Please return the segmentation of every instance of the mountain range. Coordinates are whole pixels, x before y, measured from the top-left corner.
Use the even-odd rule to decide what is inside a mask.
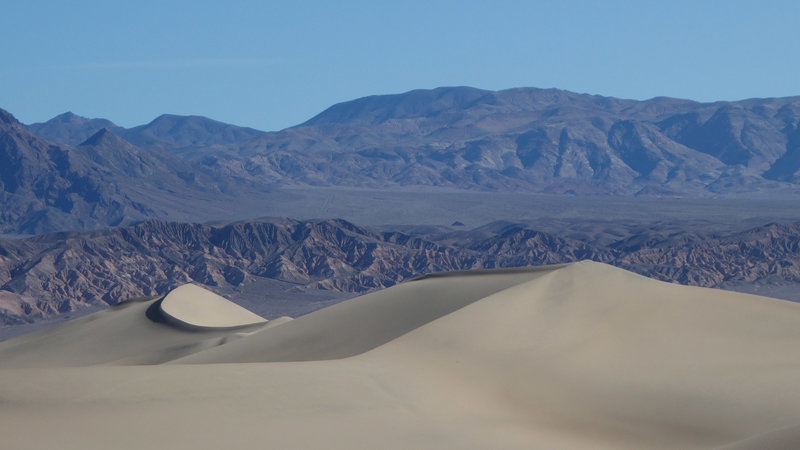
[[[551,192],[576,192],[626,195],[671,192],[684,195],[741,194],[763,189],[792,191],[800,176],[800,97],[704,103],[662,97],[643,101],[628,100],[549,89],[522,88],[491,92],[465,86],[367,97],[334,105],[301,125],[270,133],[228,125],[195,116],[161,116],[149,124],[124,130],[102,119],[81,119],[67,113],[42,124],[32,124],[29,129],[61,144],[72,144],[105,126],[136,145],[170,150],[193,160],[257,182],[384,187],[396,185],[444,186],[469,189]]]
[[[800,97],[709,103],[664,98],[636,101],[573,93],[559,90],[515,89],[494,92],[470,88],[442,88],[390,96],[375,96],[335,105],[303,124],[237,147],[231,156],[218,157],[214,165],[233,165],[226,161],[243,158],[262,170],[250,169],[253,176],[289,177],[313,182],[319,180],[335,184],[387,185],[392,184],[437,185],[476,189],[628,195],[668,193],[691,195],[752,193],[760,189],[792,189],[798,178],[800,147]],[[290,160],[292,154],[303,156],[293,158],[291,169],[279,162]],[[340,170],[321,169],[327,160]],[[350,174],[362,174],[358,181]]]

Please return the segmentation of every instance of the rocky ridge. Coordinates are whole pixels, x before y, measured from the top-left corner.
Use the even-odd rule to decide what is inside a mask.
[[[0,239],[0,315],[5,323],[29,322],[97,305],[112,305],[129,298],[163,293],[187,281],[201,284],[236,301],[246,286],[264,280],[276,280],[294,286],[295,291],[324,290],[354,295],[392,285],[423,274],[439,271],[551,264],[589,259],[613,264],[658,279],[713,288],[729,281],[775,281],[800,283],[800,224],[776,224],[723,234],[695,232],[662,234],[655,231],[626,236],[607,246],[539,231],[526,224],[505,224],[468,231],[441,229],[434,233],[365,228],[342,220],[299,221],[288,219],[265,219],[217,225],[148,221],[133,226],[78,233],[60,233],[24,239]],[[268,294],[258,294],[258,301],[270,302]]]

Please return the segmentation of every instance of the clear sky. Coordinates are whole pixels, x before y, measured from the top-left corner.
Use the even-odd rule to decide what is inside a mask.
[[[673,1],[433,1],[145,1],[4,1],[0,10],[0,105],[26,123],[43,121],[68,110],[84,116],[107,118],[126,128],[148,122],[163,113],[204,115],[222,121],[270,131],[301,123],[334,103],[369,95],[404,92],[411,89],[463,85],[492,89],[531,86],[638,99],[664,95],[705,101],[800,95],[800,1]]]

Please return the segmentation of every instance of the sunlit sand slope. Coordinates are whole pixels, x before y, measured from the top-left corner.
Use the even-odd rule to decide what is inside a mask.
[[[185,284],[169,292],[163,299],[160,305],[160,311],[168,322],[190,329],[205,330],[213,330],[225,328],[237,328],[252,325],[266,323],[265,319],[250,311],[214,293],[192,284]]]
[[[456,272],[444,275],[426,277],[343,302],[296,319],[286,325],[252,335],[247,340],[226,346],[218,351],[211,351],[177,360],[176,363],[264,362],[275,361],[299,361],[337,359],[353,356],[370,350],[474,302],[507,288],[536,279],[561,266],[548,266],[523,270],[504,270],[489,272]]]
[[[276,326],[261,325],[231,341],[150,359],[171,362],[167,365],[0,369],[0,429],[9,448],[122,449],[147,448],[468,448],[569,449],[682,448],[796,448],[800,443],[800,304],[742,294],[662,283],[599,263],[585,262],[526,271],[433,276],[343,303]],[[136,320],[132,310],[145,302],[109,311],[94,322],[115,321],[117,329]],[[54,352],[29,342],[28,349],[55,365]],[[74,344],[59,361],[90,360]],[[0,348],[0,360],[15,355],[18,366],[23,366],[12,341]],[[80,327],[62,330],[68,343]],[[157,333],[189,331],[170,325]],[[36,355],[28,355],[27,365],[36,365]],[[47,345],[58,348],[59,342],[52,338]]]

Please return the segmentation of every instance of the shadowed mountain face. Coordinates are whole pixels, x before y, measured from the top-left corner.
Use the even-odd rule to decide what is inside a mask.
[[[755,228],[722,232],[675,231],[661,225],[632,231],[601,224],[614,238],[602,243],[588,234],[581,238],[568,237],[569,232],[544,232],[526,224],[497,223],[471,230],[423,227],[395,231],[390,228],[364,228],[342,220],[295,221],[286,218],[210,225],[149,221],[133,226],[78,233],[62,233],[17,240],[0,240],[0,319],[6,323],[29,322],[93,306],[114,304],[131,297],[162,294],[182,283],[197,282],[235,301],[247,303],[249,308],[268,316],[276,313],[277,304],[322,290],[352,295],[393,285],[401,281],[432,272],[467,269],[513,267],[570,262],[587,259],[609,263],[662,280],[709,287],[724,286],[730,282],[800,283],[800,224],[774,224]],[[279,283],[294,287],[275,296],[267,287]],[[300,310],[300,306],[282,305],[280,314]],[[591,224],[576,224],[577,231]]]
[[[77,146],[56,145],[32,133],[7,112],[0,110],[0,197],[3,207],[0,213],[0,232],[35,233],[57,230],[82,229],[129,223],[151,217],[167,217],[193,211],[198,204],[229,203],[231,198],[227,193],[237,185],[232,180],[218,180],[208,169],[198,168],[178,157],[161,151],[136,147],[104,127]]]
[[[101,223],[120,223],[127,214],[146,213],[147,207],[121,195],[111,195],[102,175],[85,153],[76,149],[60,147],[50,143],[32,134],[14,119],[10,114],[4,113],[0,129],[0,184],[2,188],[2,223],[4,228],[24,232],[34,232],[48,228],[49,223],[58,222],[77,227]]]

